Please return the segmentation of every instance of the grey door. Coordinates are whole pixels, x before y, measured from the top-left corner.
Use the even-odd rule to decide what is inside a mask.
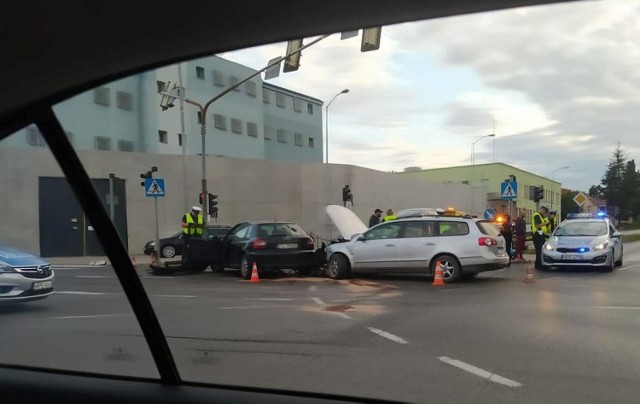
[[[93,228],[89,222],[66,179],[62,177],[39,177],[39,219],[40,255],[44,257],[61,256],[94,256],[105,255]],[[114,222],[123,242],[127,247],[127,228],[125,182],[121,179],[114,179]],[[108,212],[109,179],[96,179],[92,181]]]
[[[397,267],[397,243],[399,239],[402,226],[401,222],[390,222],[377,226],[363,234],[364,240],[355,242],[353,252],[354,270],[371,270],[380,269],[391,270]]]
[[[429,271],[429,263],[434,254],[437,242],[436,233],[436,222],[421,220],[419,221],[404,222],[404,230],[401,238],[397,240],[397,244],[398,266],[400,270],[427,274]]]

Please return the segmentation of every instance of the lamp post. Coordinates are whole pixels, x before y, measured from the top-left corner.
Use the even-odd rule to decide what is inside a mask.
[[[334,95],[325,108],[325,133],[326,131],[325,150],[326,154],[325,163],[328,164],[329,162],[329,121],[328,117],[329,115],[328,111],[331,104],[339,95],[348,93],[351,90],[347,89],[343,89],[342,91]]]
[[[495,134],[489,134],[487,135],[481,136],[476,139],[472,142],[471,157],[472,180],[472,214],[475,214],[475,170],[474,165],[475,167],[474,152],[475,144],[481,140],[485,138],[489,138],[490,137],[495,138]]]

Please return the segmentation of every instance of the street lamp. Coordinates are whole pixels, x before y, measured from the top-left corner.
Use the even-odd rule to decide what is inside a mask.
[[[325,161],[327,165],[329,162],[329,126],[328,113],[329,107],[331,104],[339,95],[348,93],[351,90],[347,89],[345,89],[340,92],[334,95],[325,108],[325,125],[326,137],[325,146],[326,156]]]
[[[485,138],[495,138],[495,134],[489,134],[487,135],[481,136],[476,139],[472,142],[471,157],[472,182],[472,214],[476,213],[475,212],[475,170],[474,166],[475,162],[474,157],[474,152],[475,144],[481,140]]]

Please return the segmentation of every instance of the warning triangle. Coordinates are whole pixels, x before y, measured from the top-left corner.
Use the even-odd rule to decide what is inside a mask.
[[[165,193],[161,186],[160,185],[156,180],[153,180],[150,185],[147,191],[148,194],[159,195],[164,195]]]
[[[504,198],[507,197],[515,197],[516,195],[516,194],[511,184],[507,184],[501,196]]]

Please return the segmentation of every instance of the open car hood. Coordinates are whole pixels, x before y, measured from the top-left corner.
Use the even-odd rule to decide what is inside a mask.
[[[327,213],[341,234],[341,239],[350,240],[353,235],[364,232],[368,228],[353,211],[342,206],[336,205],[329,205],[325,208]]]

